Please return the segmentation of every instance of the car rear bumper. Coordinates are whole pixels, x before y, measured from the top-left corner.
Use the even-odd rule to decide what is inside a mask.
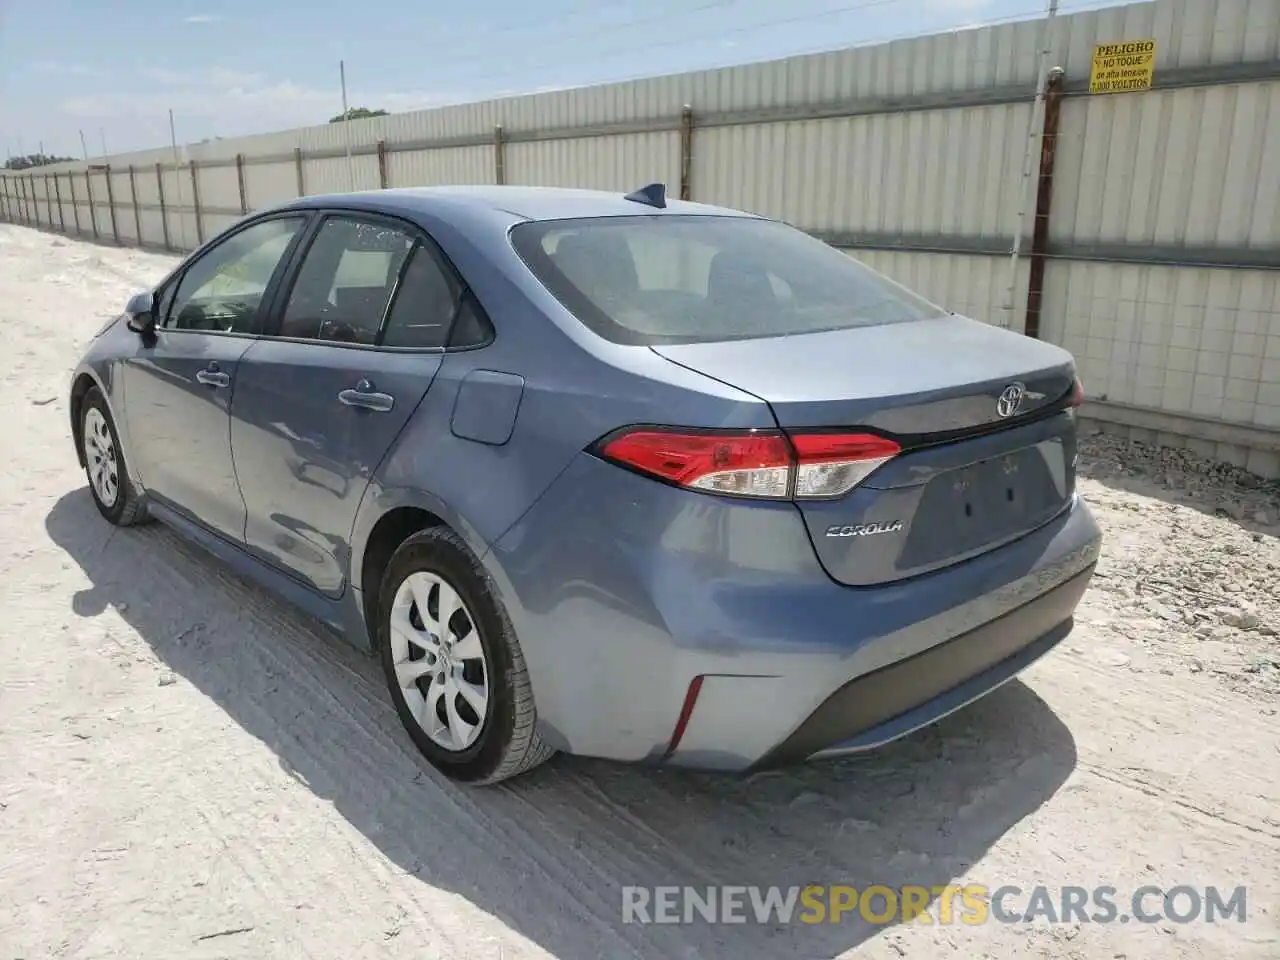
[[[1099,553],[1101,534],[1086,504],[1077,498],[1055,519],[1019,540],[946,569],[877,587],[851,588],[835,583],[820,566],[801,518],[791,503],[756,504],[684,491],[643,478],[583,455],[483,559],[504,598],[528,666],[543,737],[557,749],[581,755],[732,771],[875,746],[927,724],[1009,679],[1065,635]],[[677,743],[671,742],[683,714],[685,721]]]
[[[978,628],[894,664],[851,679],[829,696],[801,725],[762,759],[758,766],[774,766],[819,757],[837,756],[870,750],[934,722],[1001,686],[1066,638],[1073,625],[1072,616],[1093,574],[1092,564],[1085,571],[1021,607]]]

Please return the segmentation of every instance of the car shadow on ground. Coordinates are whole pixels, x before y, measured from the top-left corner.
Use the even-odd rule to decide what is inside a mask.
[[[48,535],[82,568],[91,585],[69,598],[76,615],[93,618],[113,607],[166,666],[212,700],[238,725],[273,751],[285,771],[335,807],[356,830],[415,881],[458,894],[563,960],[627,957],[831,958],[893,927],[851,914],[838,924],[766,923],[649,925],[623,923],[623,887],[669,885],[889,885],[944,886],[969,869],[1004,833],[1051,798],[1076,765],[1073,736],[1041,699],[1018,680],[933,727],[862,759],[827,762],[747,778],[658,770],[560,756],[535,772],[495,788],[469,789],[450,784],[420,758],[399,726],[376,663],[160,526],[111,531],[98,517],[86,488],[62,496],[46,517]],[[974,877],[992,887],[1018,878]]]

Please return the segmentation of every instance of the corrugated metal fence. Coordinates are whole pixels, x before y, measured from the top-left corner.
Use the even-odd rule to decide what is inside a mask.
[[[304,194],[448,183],[544,184],[624,190],[661,180],[686,197],[780,217],[845,249],[952,310],[1015,327],[1064,345],[1076,354],[1089,392],[1091,417],[1152,440],[1182,444],[1274,477],[1280,471],[1280,0],[1160,0],[1059,17],[1047,41],[1051,64],[1062,68],[1045,113],[1058,127],[1043,143],[1043,160],[1052,160],[1053,181],[1025,217],[1015,288],[1009,296],[1010,252],[1018,211],[1032,191],[1024,168],[1044,22],[1031,21],[777,61],[353,121],[348,164],[344,124],[332,124],[42,168],[0,178],[0,209],[8,219],[113,242],[190,250],[255,209]],[[1089,94],[1094,45],[1155,40],[1153,88],[1141,92]]]

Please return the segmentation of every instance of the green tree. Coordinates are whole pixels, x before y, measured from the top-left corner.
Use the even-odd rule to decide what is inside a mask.
[[[9,158],[4,165],[4,169],[15,170],[22,170],[52,164],[72,162],[77,158],[71,157],[62,157],[54,155],[47,155],[39,153]]]
[[[356,107],[348,109],[345,114],[341,113],[335,116],[330,118],[329,123],[341,122],[346,119],[356,120],[373,117],[384,116],[388,115],[388,111],[382,109],[372,110],[366,107]]]

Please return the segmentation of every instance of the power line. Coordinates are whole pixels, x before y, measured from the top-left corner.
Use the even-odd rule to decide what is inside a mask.
[[[675,19],[670,11],[663,11],[657,14],[653,14],[608,25],[606,29],[614,31],[622,31],[649,24]],[[684,7],[679,10],[679,16],[683,17],[708,11],[733,6],[742,0],[706,0],[700,4]],[[601,33],[601,27],[595,29],[547,38],[546,44],[599,37]],[[446,66],[474,59],[474,54],[468,55],[463,54],[430,61],[431,67]],[[486,40],[499,34],[515,32],[514,28],[504,28],[486,35]],[[642,48],[646,50],[666,45],[667,40],[654,44],[645,43]],[[634,43],[626,48],[631,51],[636,49]],[[876,2],[894,2],[894,0],[876,0]],[[545,17],[535,23],[545,23]],[[619,6],[605,9],[623,9]],[[492,56],[492,50],[485,51]]]
[[[903,0],[859,0],[859,2],[829,9],[821,12],[767,21],[729,29],[682,35],[651,43],[646,43],[640,48],[633,42],[596,51],[592,57],[586,60],[575,58],[574,64],[590,63],[622,53],[635,53],[638,49],[647,54],[653,50],[739,35],[749,31],[825,19],[842,14],[896,3],[900,4]],[[682,14],[693,14],[733,5],[739,0],[713,0],[684,10]],[[486,76],[485,80],[501,79],[519,72],[524,69],[548,66],[549,60],[520,65],[499,73]],[[644,18],[619,25],[619,29],[632,27],[669,18],[663,16]],[[579,39],[572,36],[560,39]]]
[[[491,29],[486,29],[482,37],[483,45],[470,51],[453,49],[449,57],[430,61],[433,66],[446,64],[472,58],[478,53],[492,54],[492,40],[497,37],[505,36],[535,27],[544,26],[548,23],[549,15],[544,11],[539,16],[525,20],[507,24]],[[625,3],[618,3],[611,6],[603,6],[599,3],[589,1],[569,7],[558,22],[562,23],[589,13],[599,13],[611,10],[624,10],[630,7]],[[443,39],[447,40],[450,35],[444,34]],[[434,39],[442,39],[438,34]]]
[[[938,36],[1041,17],[1044,12],[1042,4],[1013,13],[931,34],[921,34],[918,29],[904,33],[862,37],[855,41],[830,41],[818,46],[780,51],[765,57],[686,65],[662,75],[646,71],[624,75],[597,77],[573,86],[578,89],[658,76],[747,65],[752,63],[838,51],[899,40]],[[905,0],[859,0],[817,12],[780,17],[734,27],[678,35],[639,46],[633,41],[594,50],[590,57],[573,59],[574,66],[594,64],[623,54],[675,47],[804,23],[817,22],[845,14],[892,4],[905,5]],[[677,18],[666,12],[648,15],[613,25],[609,33],[624,33],[635,27],[661,21],[669,21],[735,5],[742,0],[704,0],[699,4],[682,8]],[[512,66],[508,69],[480,77],[473,86],[478,87],[519,74],[555,65],[554,61],[545,60]],[[1065,3],[1060,8],[1060,14],[1085,12],[1117,5],[1122,0],[1084,0],[1076,3]],[[509,25],[490,32],[487,37],[516,31],[545,22],[545,16]],[[600,30],[594,30],[556,38],[560,41],[599,36]],[[570,8],[571,12],[585,13],[603,8],[587,3]],[[529,76],[528,88],[538,86],[538,77]],[[450,64],[447,58],[431,62],[433,66]],[[489,99],[497,94],[481,93],[475,100]],[[620,5],[603,9],[622,9]]]
[[[853,42],[828,43],[818,46],[779,52],[766,57],[743,61],[721,62],[684,67],[674,73],[693,72],[838,51],[901,40],[939,36],[1020,21],[1038,19],[1045,13],[1042,5],[1013,13],[926,35],[915,31],[896,34],[865,37]],[[815,14],[795,16],[761,22],[731,29],[683,36],[644,45],[643,51],[704,41],[743,33],[827,18],[872,7],[897,3],[902,0],[863,0]],[[1061,5],[1059,13],[1087,12],[1117,5],[1121,0],[1086,0],[1082,3]],[[576,86],[580,88],[654,77],[658,75],[651,72],[641,72],[622,76],[594,79]],[[574,58],[574,65],[591,64],[621,53],[635,51],[634,45],[597,51],[588,59]],[[503,79],[523,70],[547,66],[546,61],[486,75],[480,79],[481,84]],[[530,77],[530,86],[536,86],[537,77]],[[690,13],[702,8],[691,8]]]

